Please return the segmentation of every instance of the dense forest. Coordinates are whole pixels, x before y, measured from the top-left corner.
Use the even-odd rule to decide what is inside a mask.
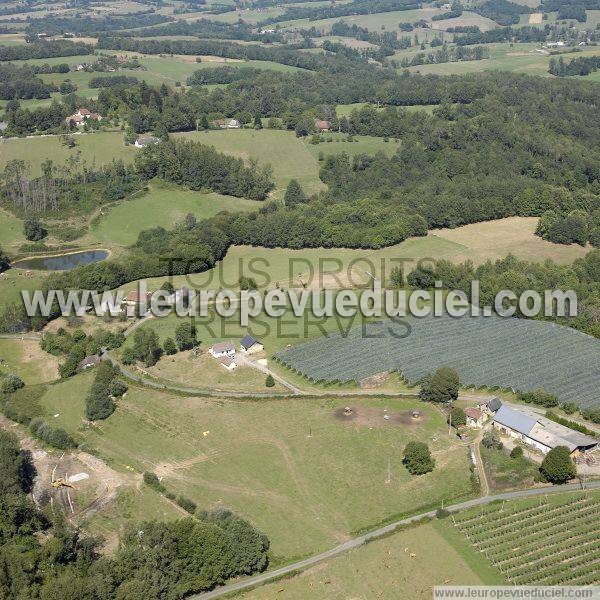
[[[24,45],[0,45],[0,61],[7,61],[33,59],[61,57],[92,54],[93,49],[90,45],[80,42],[74,42],[66,40],[57,40],[55,41],[39,41],[35,43]]]
[[[495,262],[487,262],[476,268],[470,263],[455,265],[447,261],[438,261],[433,269],[420,268],[413,273],[411,279],[426,287],[436,279],[442,281],[447,289],[459,289],[470,295],[472,280],[479,280],[481,288],[480,306],[493,306],[493,300],[498,291],[510,289],[518,295],[528,290],[535,290],[543,296],[544,290],[553,289],[575,289],[578,299],[578,315],[574,317],[555,318],[554,320],[600,338],[600,250],[594,250],[581,259],[576,260],[572,265],[561,266],[549,261],[542,263],[533,263],[516,259],[513,255]]]
[[[193,516],[169,523],[150,521],[131,525],[121,538],[118,551],[112,559],[100,555],[101,540],[85,535],[65,522],[60,514],[52,509],[47,494],[39,509],[30,498],[35,470],[29,453],[22,451],[14,434],[0,430],[0,564],[0,596],[4,598],[81,600],[85,598],[167,600],[178,600],[191,593],[210,589],[233,577],[264,570],[267,565],[268,539],[248,522],[225,510],[211,512],[199,511]]]

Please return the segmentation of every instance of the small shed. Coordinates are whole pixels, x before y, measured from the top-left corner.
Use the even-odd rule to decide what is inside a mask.
[[[80,362],[79,366],[80,370],[85,370],[92,367],[97,366],[101,361],[100,355],[92,355],[87,357],[86,357]]]

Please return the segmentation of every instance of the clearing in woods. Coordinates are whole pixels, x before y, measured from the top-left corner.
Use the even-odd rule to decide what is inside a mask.
[[[226,507],[249,519],[270,537],[275,563],[323,550],[345,540],[358,530],[371,527],[400,513],[408,513],[472,494],[467,448],[447,436],[444,418],[435,408],[420,404],[416,398],[352,398],[352,407],[379,411],[379,425],[340,423],[334,412],[348,402],[342,399],[262,400],[258,402],[205,400],[132,386],[109,420],[83,428],[83,402],[93,374],[87,373],[52,387],[39,402],[48,415],[61,414],[53,421],[82,439],[116,470],[157,471],[170,491],[188,496],[202,508]],[[410,475],[402,464],[402,449],[409,440],[427,440],[437,462],[434,472],[417,478]],[[417,407],[428,417],[415,426],[384,420],[385,409],[401,412]],[[389,463],[391,482],[386,484]]]
[[[194,214],[198,220],[206,219],[226,210],[231,212],[256,210],[261,206],[260,202],[213,193],[195,192],[157,181],[151,184],[149,192],[142,195],[136,195],[132,200],[125,200],[114,206],[103,209],[104,214],[92,225],[91,234],[93,240],[105,245],[130,245],[136,242],[139,233],[143,230],[159,226],[169,229],[183,220],[187,213]]]
[[[531,13],[529,17],[529,24],[541,24],[543,19],[543,13]]]

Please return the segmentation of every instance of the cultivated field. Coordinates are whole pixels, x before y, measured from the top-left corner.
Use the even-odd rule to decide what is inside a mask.
[[[600,581],[598,562],[600,558],[600,541],[598,537],[597,525],[600,514],[600,495],[595,491],[575,497],[571,496],[516,501],[503,505],[495,505],[462,513],[455,518],[457,526],[475,548],[486,556],[498,568],[512,585],[597,585]]]
[[[348,381],[361,379],[382,371],[398,370],[412,383],[444,364],[454,368],[459,372],[463,386],[487,386],[527,391],[541,387],[558,395],[561,401],[572,401],[583,407],[598,407],[598,387],[600,383],[600,341],[577,331],[547,322],[496,317],[460,318],[430,316],[425,318],[407,318],[398,323],[388,321],[352,330],[346,338],[337,335],[296,346],[277,354],[277,358],[288,367],[315,381]]]
[[[337,544],[361,528],[369,528],[400,513],[409,513],[471,494],[468,451],[447,435],[443,415],[415,399],[352,398],[353,418],[339,416],[347,402],[342,399],[264,400],[253,402],[220,401],[191,398],[132,386],[109,419],[90,427],[83,424],[83,402],[93,374],[87,373],[52,387],[40,402],[47,415],[60,414],[52,421],[74,433],[118,471],[155,471],[171,491],[187,495],[202,508],[227,507],[248,518],[271,538],[274,563],[305,555]],[[409,475],[402,463],[402,448],[410,439],[427,440],[438,464],[434,472],[417,478]],[[409,410],[418,407],[423,417],[414,421]],[[392,418],[384,421],[384,408]],[[386,483],[389,465],[391,483]]]
[[[507,583],[482,555],[478,555],[453,528],[451,522],[434,521],[430,523],[409,528],[318,565],[294,577],[278,581],[241,595],[244,600],[270,600],[275,597],[282,600],[309,600],[357,598],[376,598],[386,600],[397,600],[400,589],[403,598],[431,598],[434,585],[499,585]]]

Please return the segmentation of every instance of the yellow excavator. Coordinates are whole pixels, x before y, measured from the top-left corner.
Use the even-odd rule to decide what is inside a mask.
[[[51,482],[51,485],[56,488],[65,487],[72,488],[70,489],[75,489],[75,487],[70,483],[64,479],[62,477]]]

